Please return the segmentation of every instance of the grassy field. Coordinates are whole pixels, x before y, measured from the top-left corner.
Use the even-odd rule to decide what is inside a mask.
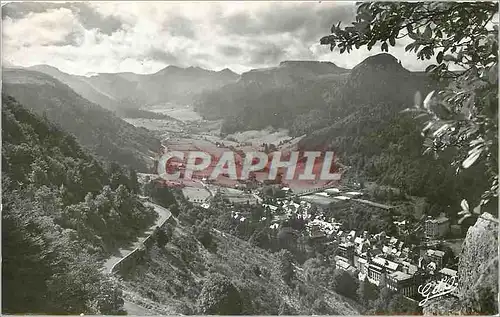
[[[277,129],[279,130],[269,128],[261,130],[252,130],[241,132],[236,133],[228,135],[227,138],[231,138],[236,140],[239,142],[250,142],[253,144],[261,145],[262,143],[266,143],[278,145],[280,141],[284,141],[290,139],[288,134],[288,130],[284,129]]]
[[[155,119],[133,118],[124,118],[123,120],[137,127],[143,127],[150,130],[157,132],[181,132],[183,128],[182,125],[175,121],[171,121],[162,119]]]
[[[190,201],[198,202],[203,201],[210,197],[210,193],[205,189],[201,187],[185,187],[181,189],[185,197]]]
[[[243,191],[231,188],[221,188],[222,197],[228,199],[230,202],[235,203],[245,203],[248,201],[249,203],[253,203],[257,202],[257,200],[252,194],[243,192]]]
[[[166,103],[168,104],[161,104],[148,107],[147,110],[168,115],[174,118],[184,122],[193,121],[202,121],[202,117],[198,113],[194,111],[192,107],[188,105],[182,105],[172,104]]]

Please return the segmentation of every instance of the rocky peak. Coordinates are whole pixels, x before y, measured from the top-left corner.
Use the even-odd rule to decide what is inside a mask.
[[[394,73],[406,73],[410,72],[401,65],[400,61],[390,54],[386,53],[379,54],[368,57],[359,64],[353,68],[352,73],[354,75],[367,72],[374,71],[378,72],[383,71]]]
[[[228,68],[224,68],[224,69],[218,72],[219,74],[223,76],[236,78],[240,76],[239,75]]]
[[[290,60],[288,61],[282,61],[279,65],[280,68],[290,68],[305,69],[319,75],[320,74],[337,73],[341,73],[348,72],[348,70],[340,67],[333,63],[328,61],[316,61],[294,60]]]

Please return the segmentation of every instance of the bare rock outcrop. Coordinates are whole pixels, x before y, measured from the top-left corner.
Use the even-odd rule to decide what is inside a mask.
[[[458,288],[462,314],[478,313],[481,314],[498,314],[498,219],[488,213],[483,213],[472,227],[470,227],[465,238],[459,260],[458,271]]]

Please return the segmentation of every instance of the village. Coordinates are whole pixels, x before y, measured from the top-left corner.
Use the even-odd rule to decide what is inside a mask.
[[[292,218],[303,219],[306,223],[306,232],[316,243],[325,244],[336,244],[338,252],[334,259],[336,269],[345,270],[362,281],[366,279],[371,283],[379,287],[387,286],[392,291],[400,293],[408,299],[418,301],[421,297],[418,291],[419,286],[430,282],[444,279],[451,280],[456,284],[457,272],[457,258],[452,254],[441,250],[442,239],[458,227],[450,225],[450,220],[443,215],[437,218],[425,217],[418,223],[410,224],[404,220],[395,220],[394,224],[397,229],[397,234],[390,236],[384,232],[370,233],[366,231],[344,230],[345,225],[334,218],[326,217],[328,209],[354,201],[389,210],[393,207],[377,203],[361,198],[365,195],[360,191],[347,190],[343,191],[335,187],[330,187],[307,194],[295,194],[289,187],[279,187],[287,195],[283,198],[273,199],[273,203],[267,203],[268,199],[264,193],[255,190],[252,195],[258,199],[237,202],[233,202],[234,210],[231,215],[235,221],[243,222],[248,221],[247,216],[237,211],[238,204],[259,204],[267,210],[272,216],[270,228],[277,231],[285,220]],[[404,239],[410,230],[419,231],[420,245],[406,244]],[[209,198],[200,205],[207,210],[210,206]],[[217,192],[227,199],[225,189]],[[262,217],[261,221],[267,221],[266,217]]]

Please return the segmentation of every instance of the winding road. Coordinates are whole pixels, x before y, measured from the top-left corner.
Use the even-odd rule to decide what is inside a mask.
[[[107,273],[111,273],[114,266],[140,246],[144,240],[153,233],[154,229],[158,226],[160,226],[171,217],[171,212],[167,209],[156,204],[149,202],[142,203],[146,206],[152,206],[157,213],[158,217],[153,225],[152,225],[144,232],[142,236],[137,237],[136,241],[126,247],[121,248],[114,254],[104,262],[102,270]],[[124,299],[124,308],[129,315],[157,315],[157,314],[145,308],[134,303]],[[142,198],[147,198],[143,196]]]
[[[114,265],[115,265],[125,257],[127,256],[140,246],[146,237],[153,233],[154,229],[158,226],[162,225],[165,221],[169,219],[172,213],[167,209],[156,204],[149,202],[144,202],[144,205],[148,206],[152,206],[157,213],[158,213],[158,217],[153,225],[152,225],[144,232],[142,236],[138,237],[133,243],[125,247],[121,248],[114,254],[104,262],[103,269],[106,273],[110,273]]]

